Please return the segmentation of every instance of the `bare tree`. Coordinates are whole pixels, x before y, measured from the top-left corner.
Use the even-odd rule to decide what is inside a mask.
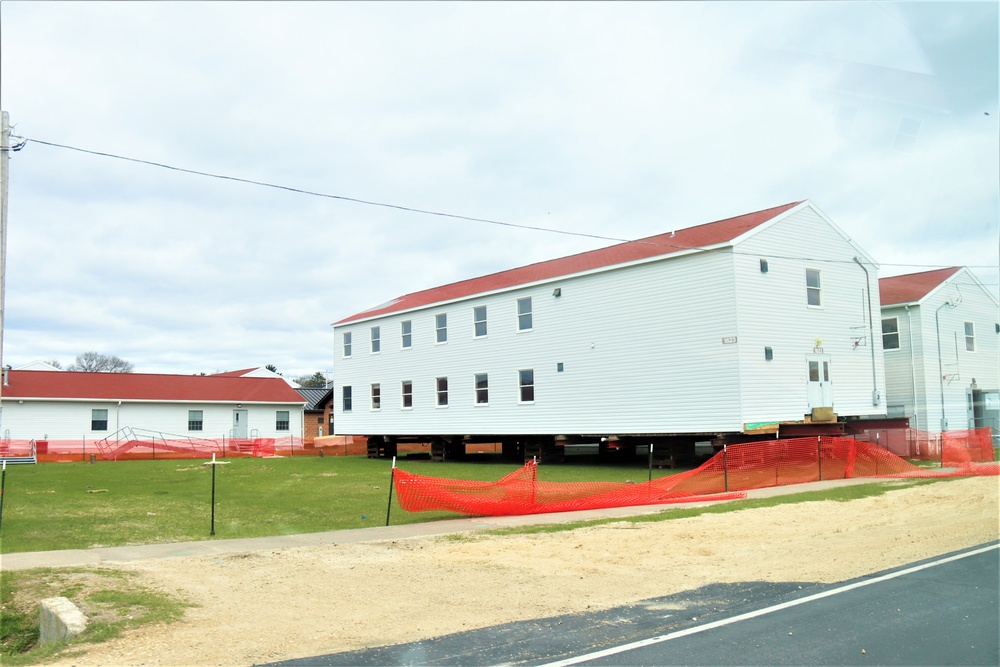
[[[134,368],[133,364],[113,355],[106,355],[90,351],[77,356],[75,362],[67,370],[71,371],[88,372],[132,373]]]
[[[50,360],[43,360],[45,364],[46,363],[54,367],[54,368],[62,370],[62,366],[60,362],[58,360],[52,359]]]

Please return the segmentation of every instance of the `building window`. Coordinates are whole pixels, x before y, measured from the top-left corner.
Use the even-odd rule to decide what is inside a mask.
[[[288,431],[290,426],[289,411],[276,411],[275,431]]]
[[[189,410],[188,417],[188,430],[193,431],[203,431],[203,410]]]
[[[534,403],[534,375],[532,369],[519,370],[519,381],[520,403]]]
[[[517,309],[518,331],[527,331],[533,329],[532,314],[532,301],[531,297],[517,299]]]
[[[92,416],[91,431],[108,431],[108,409],[92,409]]]
[[[965,322],[964,324],[966,351],[975,352],[975,331],[973,322]]]
[[[406,320],[401,322],[401,346],[403,349],[412,347],[412,321]]]
[[[380,383],[372,383],[371,386],[371,410],[380,410],[381,402]]]
[[[898,318],[886,318],[882,320],[883,350],[899,349]]]
[[[474,333],[475,337],[485,337],[487,334],[487,308],[484,306],[479,306],[474,308]]]
[[[342,412],[352,412],[352,386],[342,386]]]
[[[443,343],[447,342],[447,313],[435,314],[435,323],[436,343]]]
[[[346,358],[351,357],[352,351],[352,332],[345,332],[343,335],[343,357]]]
[[[412,381],[402,381],[401,386],[402,404],[402,408],[407,409],[412,408],[413,404],[413,388]]]
[[[448,405],[448,377],[438,377],[436,380],[436,396],[437,406],[443,407]]]
[[[380,353],[380,326],[376,326],[371,328],[371,353]]]
[[[821,288],[820,271],[813,269],[806,269],[807,299],[808,305],[817,307],[821,306]]]
[[[475,388],[476,404],[488,404],[489,400],[488,393],[488,374],[475,374]]]

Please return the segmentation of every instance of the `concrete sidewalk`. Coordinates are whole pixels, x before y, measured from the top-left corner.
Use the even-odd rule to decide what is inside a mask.
[[[543,524],[556,524],[607,518],[625,517],[656,513],[665,509],[709,505],[713,502],[699,502],[613,508],[594,510],[513,516],[465,518],[394,526],[387,526],[292,535],[143,545],[0,554],[0,571],[48,567],[80,566],[150,559],[213,555],[291,548],[393,540],[446,535],[472,531]],[[759,489],[748,491],[747,498],[763,498],[873,482],[892,482],[897,480],[854,478]]]

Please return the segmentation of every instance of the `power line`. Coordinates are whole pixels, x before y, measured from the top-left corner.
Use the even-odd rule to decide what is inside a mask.
[[[179,167],[158,162],[87,149],[36,139],[13,135],[9,136],[22,140],[11,150],[20,150],[29,142],[78,152],[86,154],[122,160],[189,174],[265,187],[300,194],[414,213],[527,230],[551,233],[618,243],[634,243],[685,250],[702,250],[702,246],[689,246],[644,240],[636,240],[508,222],[431,210],[326,193],[250,179]],[[852,260],[823,259],[804,257],[741,252],[734,249],[733,254],[760,256],[769,258],[834,263],[852,263]],[[951,265],[886,263],[879,266],[888,266],[914,268],[945,268]],[[992,269],[999,267],[983,265],[963,265],[967,268]]]

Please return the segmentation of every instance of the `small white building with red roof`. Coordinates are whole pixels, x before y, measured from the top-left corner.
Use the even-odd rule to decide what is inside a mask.
[[[996,438],[1000,433],[1000,305],[995,297],[966,267],[951,267],[880,279],[882,333],[887,385],[887,407],[890,416],[907,416],[913,428],[933,433],[990,426]]]
[[[70,372],[34,364],[29,366],[38,370],[7,370],[4,375],[0,408],[0,427],[5,440],[94,441],[112,437],[126,429],[159,434],[165,439],[281,438],[291,436],[301,438],[305,399],[281,377],[257,377],[251,374],[190,375]]]
[[[691,443],[753,432],[832,413],[844,418],[884,415],[885,378],[880,345],[877,264],[810,201],[803,201],[408,294],[335,322],[335,416],[338,434],[368,436],[370,442],[429,441],[448,444],[473,440],[501,442],[515,450],[526,442],[649,442],[664,436]]]

